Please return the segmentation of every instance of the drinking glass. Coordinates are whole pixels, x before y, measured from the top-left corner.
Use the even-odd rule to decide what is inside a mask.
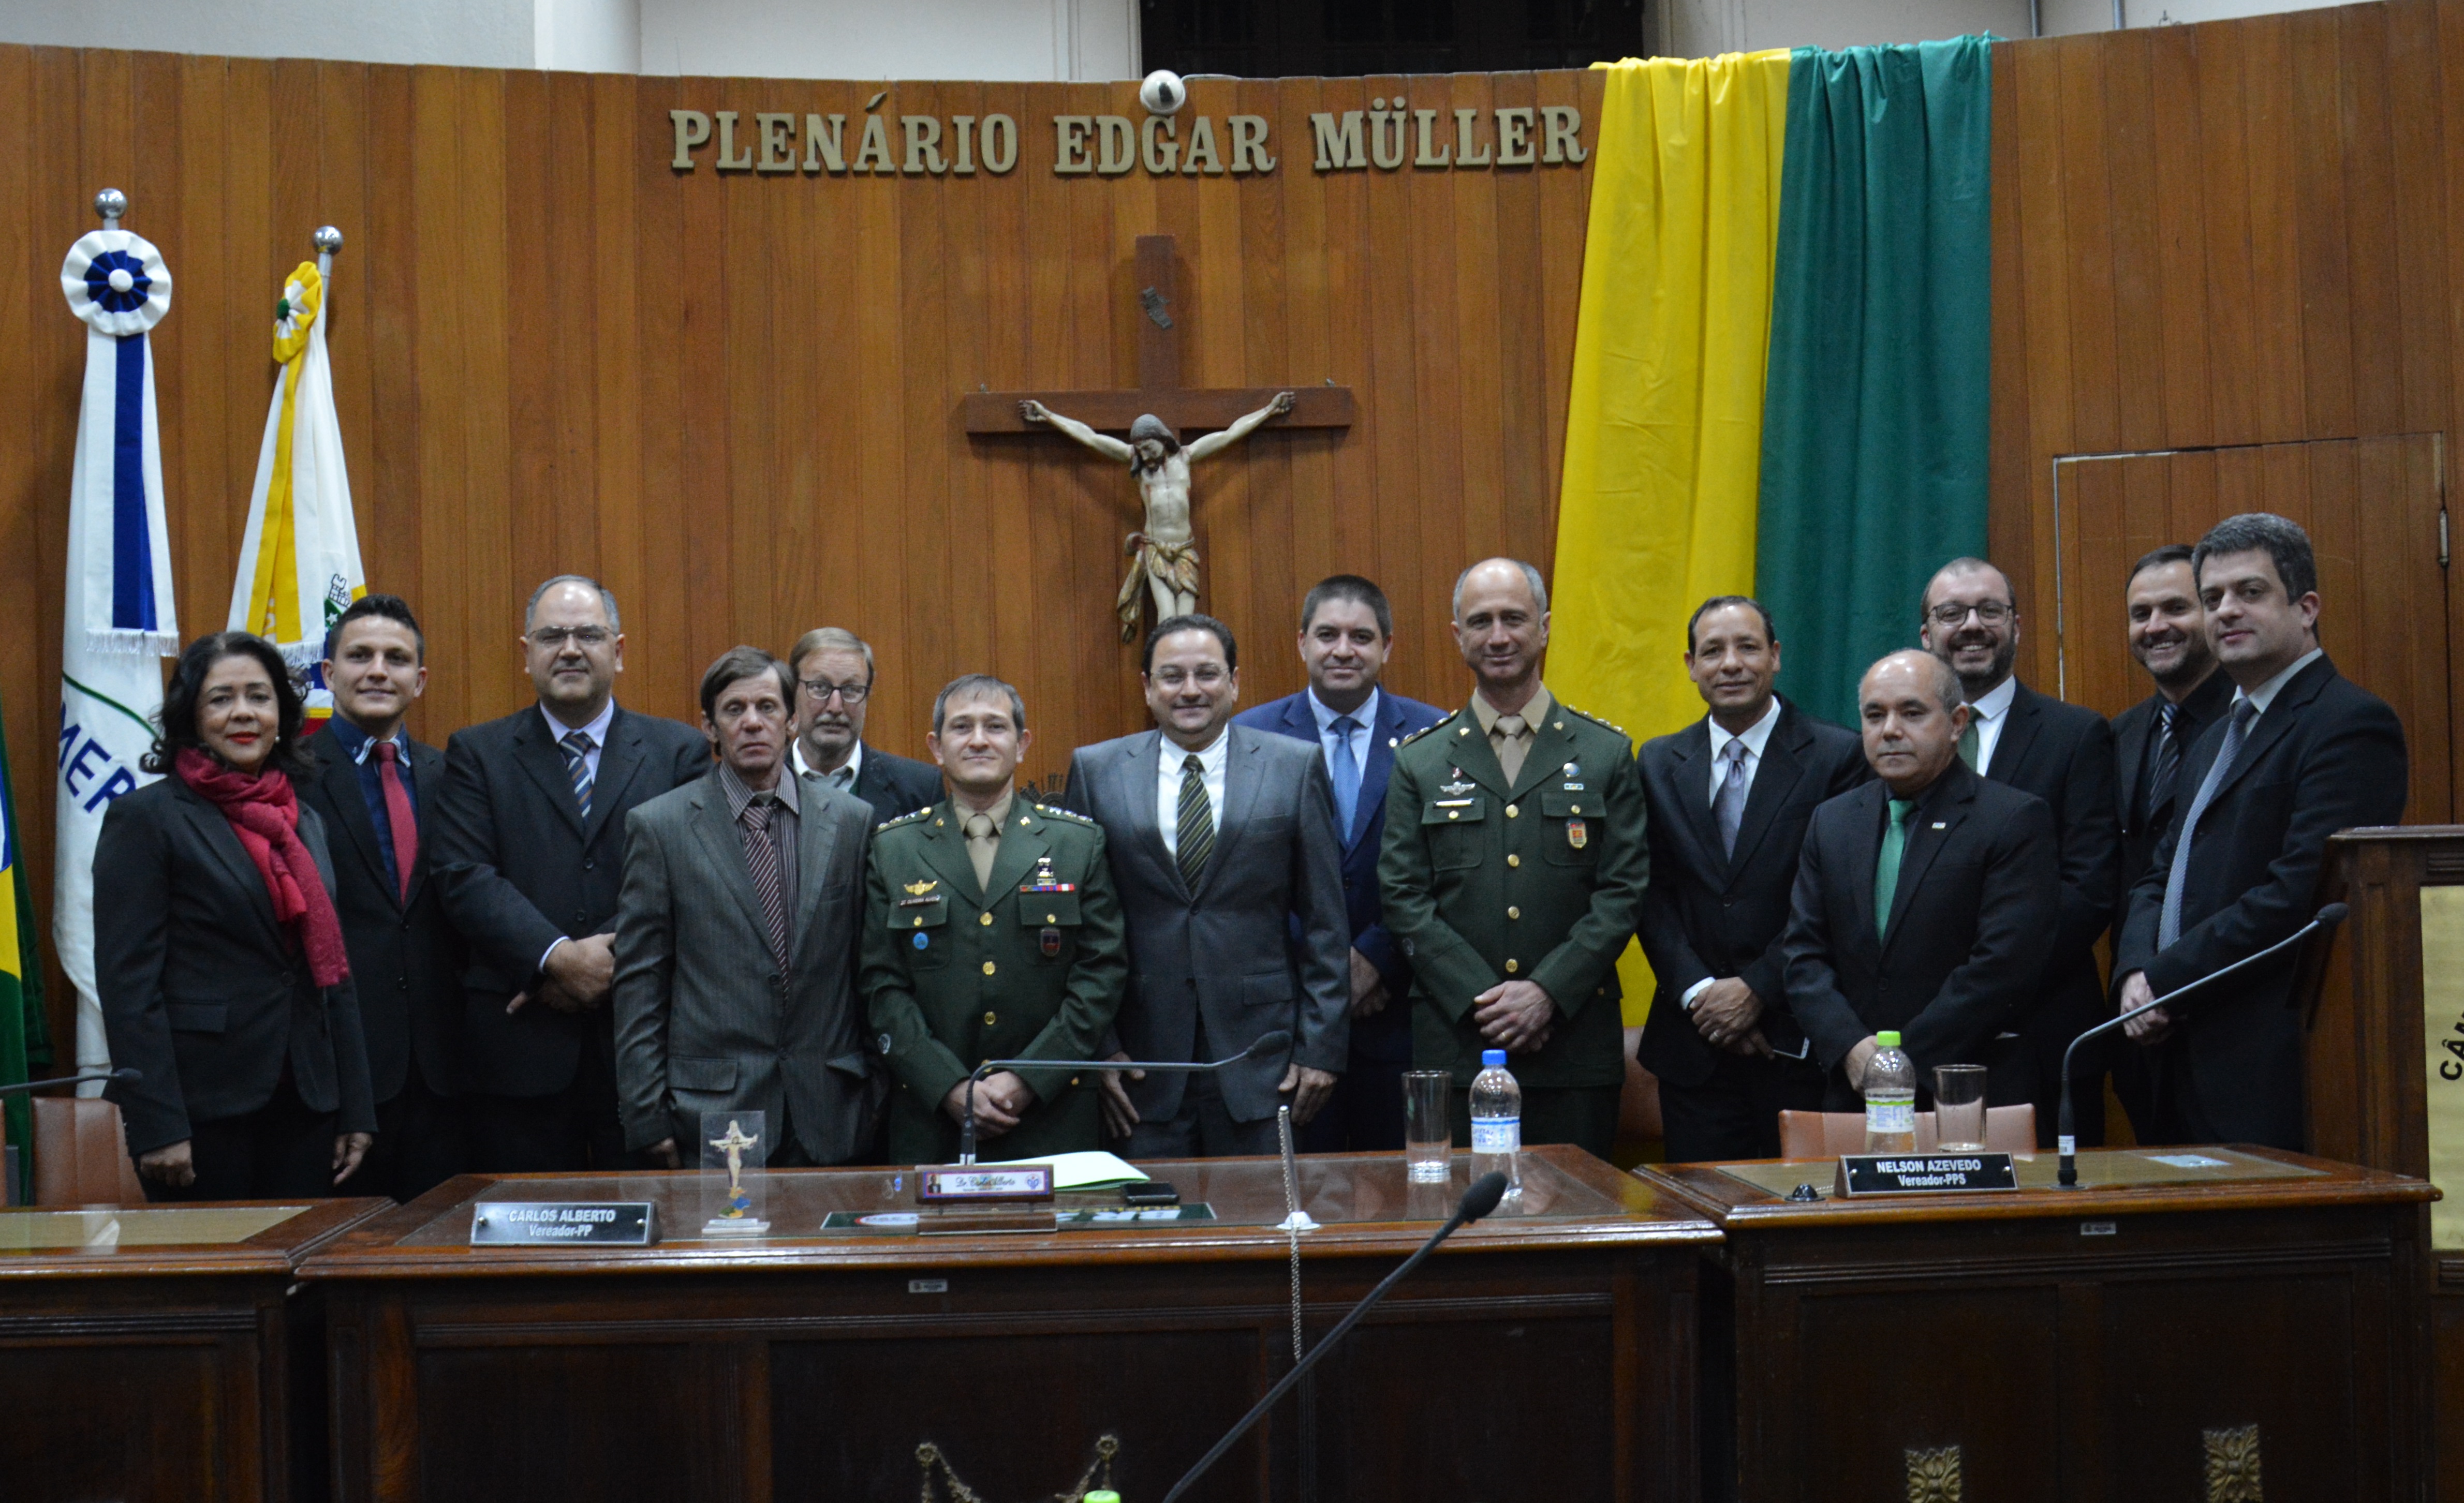
[[[1935,1104],[1938,1151],[1980,1151],[1985,1147],[1986,1067],[1974,1064],[1947,1064],[1935,1067]]]
[[[1408,1180],[1422,1183],[1446,1183],[1451,1170],[1452,1136],[1449,1112],[1452,1083],[1448,1071],[1408,1071],[1402,1077],[1405,1106],[1405,1153]]]

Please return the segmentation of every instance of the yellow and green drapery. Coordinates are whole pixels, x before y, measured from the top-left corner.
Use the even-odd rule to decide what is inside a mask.
[[[1990,42],[1972,37],[1911,46],[1779,52],[1607,65],[1572,381],[1555,563],[1551,685],[1565,700],[1624,725],[1638,741],[1678,729],[1704,711],[1680,662],[1691,609],[1712,594],[1754,594],[1773,612],[1783,643],[1782,692],[1816,715],[1852,723],[1856,676],[1874,657],[1912,641],[1922,582],[1943,560],[1984,551],[1990,333]],[[1631,1022],[1651,997],[1647,969],[1633,948],[1621,964]]]
[[[29,1080],[33,1065],[49,1063],[51,1056],[43,1009],[42,971],[37,925],[33,922],[13,790],[9,769],[5,733],[0,731],[0,1085]],[[6,1142],[18,1147],[20,1181],[14,1187],[17,1204],[31,1203],[33,1181],[31,1110],[26,1095],[19,1093],[0,1100],[5,1111]]]

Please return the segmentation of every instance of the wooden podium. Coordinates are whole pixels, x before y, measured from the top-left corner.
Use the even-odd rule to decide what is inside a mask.
[[[2425,891],[2433,911],[2445,901],[2435,889],[2464,887],[2464,825],[2360,828],[2343,832],[2328,841],[2320,900],[2346,902],[2351,914],[2326,947],[2313,946],[2303,985],[2297,991],[2308,1010],[2304,1055],[2308,1149],[2317,1155],[2439,1181],[2431,1149],[2430,1046],[2425,1015],[2431,989],[2425,974]],[[2464,1420],[2464,1238],[2431,1236],[2429,1268],[2435,1430],[2452,1435]],[[2436,1460],[2438,1494],[2452,1503],[2464,1497],[2464,1443],[2450,1443]],[[2440,1185],[2451,1202],[2464,1200],[2464,1182]]]

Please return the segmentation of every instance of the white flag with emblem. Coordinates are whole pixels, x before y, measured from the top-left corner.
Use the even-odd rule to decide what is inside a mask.
[[[333,699],[319,673],[327,627],[365,588],[325,337],[331,255],[300,264],[287,278],[276,307],[272,353],[281,368],[274,389],[227,625],[274,642],[304,688],[308,717],[319,722],[331,714]]]

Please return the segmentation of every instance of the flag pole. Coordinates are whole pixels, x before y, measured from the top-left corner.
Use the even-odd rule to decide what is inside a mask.
[[[126,195],[117,188],[107,187],[97,193],[94,202],[95,210],[103,220],[105,229],[116,229],[128,206]]]
[[[320,280],[329,280],[333,259],[344,243],[342,232],[336,227],[328,225],[316,229],[312,238],[318,252],[318,270]]]

